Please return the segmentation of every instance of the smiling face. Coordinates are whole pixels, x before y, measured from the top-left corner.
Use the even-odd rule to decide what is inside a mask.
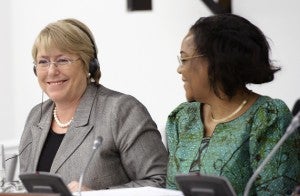
[[[43,62],[48,61],[55,62],[67,60],[71,60],[70,64],[62,66],[57,66],[52,63],[47,69],[42,69],[37,66],[37,76],[39,84],[42,89],[48,96],[52,100],[56,103],[68,103],[77,102],[80,98],[84,92],[87,86],[87,74],[84,68],[83,63],[80,59],[78,55],[69,53],[63,52],[58,49],[53,47],[47,50],[43,47],[39,47],[35,61],[37,62]]]
[[[200,101],[202,102],[209,98],[209,96],[212,92],[211,91],[210,85],[208,77],[208,63],[205,57],[197,56],[200,55],[196,53],[196,47],[194,43],[194,36],[192,33],[188,33],[182,42],[180,54],[181,54],[182,64],[178,66],[177,72],[182,75],[182,79],[184,83],[184,88],[186,92],[186,97],[188,101]],[[194,58],[187,58],[192,57]]]

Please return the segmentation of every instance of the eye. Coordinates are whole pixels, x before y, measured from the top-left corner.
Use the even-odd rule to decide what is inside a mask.
[[[59,65],[64,65],[69,64],[70,60],[66,58],[61,58],[57,59],[56,63]]]
[[[183,64],[187,63],[185,62],[189,60],[188,59],[182,58],[180,58],[181,63]]]
[[[183,63],[187,61],[187,59],[181,58],[181,60]]]
[[[37,64],[40,65],[45,66],[49,64],[49,61],[45,59],[41,59],[37,61]]]

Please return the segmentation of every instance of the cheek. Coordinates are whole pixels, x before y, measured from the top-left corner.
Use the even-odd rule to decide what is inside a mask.
[[[192,78],[190,87],[192,92],[195,97],[198,97],[206,94],[210,91],[210,87],[208,79],[206,76],[207,75],[197,74],[199,75],[194,75],[193,80]]]
[[[76,75],[76,78],[80,79],[83,83],[88,77],[89,72],[86,71],[83,66],[81,66],[79,67],[78,68],[77,72],[76,70],[74,74]]]
[[[80,82],[84,82],[87,79],[88,75],[84,69],[81,65],[79,65],[74,69],[72,69],[72,73],[71,74],[73,79]]]
[[[82,71],[77,71],[79,72],[76,72],[73,74],[74,78],[74,82],[76,86],[79,85],[77,86],[82,85],[86,85],[87,81],[87,75],[86,73]]]
[[[45,78],[47,77],[43,74],[39,74],[38,76],[37,74],[37,80],[40,86],[40,87],[44,88],[46,85]]]

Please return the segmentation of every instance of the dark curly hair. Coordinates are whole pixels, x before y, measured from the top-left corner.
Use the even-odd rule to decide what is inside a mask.
[[[248,83],[259,84],[269,82],[274,79],[274,73],[281,69],[272,65],[269,56],[270,47],[266,38],[260,29],[243,17],[231,14],[220,14],[207,17],[201,17],[190,29],[190,33],[194,34],[194,40],[196,47],[196,53],[205,55],[209,63],[208,73],[211,85],[216,95],[220,97],[220,89],[230,98],[234,96],[238,89],[245,87]]]

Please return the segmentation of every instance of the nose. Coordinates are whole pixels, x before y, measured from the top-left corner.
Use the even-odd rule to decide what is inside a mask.
[[[55,61],[48,62],[50,63],[49,66],[49,70],[51,67],[52,64],[56,69],[58,67]]]
[[[183,65],[179,65],[177,68],[177,72],[180,74],[181,74],[182,66]]]
[[[50,74],[54,74],[58,72],[59,72],[58,66],[57,66],[55,62],[50,62],[50,64],[48,68],[48,73]]]

